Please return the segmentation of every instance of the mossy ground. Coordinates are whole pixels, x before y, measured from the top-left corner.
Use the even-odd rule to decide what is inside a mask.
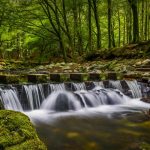
[[[0,150],[46,150],[46,148],[44,144],[40,141],[33,126],[27,116],[19,112],[10,111],[6,110],[1,110],[0,113]]]

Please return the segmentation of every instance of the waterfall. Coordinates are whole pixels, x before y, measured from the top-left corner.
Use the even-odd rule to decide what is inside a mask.
[[[140,84],[139,86],[136,80],[132,81],[126,81],[126,82],[130,89],[132,94],[133,98],[141,98],[142,96],[141,89],[140,88]]]
[[[109,81],[110,87],[112,87],[119,90],[123,92],[123,89],[121,84],[120,81],[115,81],[111,80]]]
[[[56,111],[64,111],[73,110],[77,110],[81,109],[81,106],[78,100],[73,94],[73,93],[65,91],[56,91],[51,94],[50,95],[47,99],[46,98],[41,106],[41,109],[44,109]]]
[[[65,90],[65,84],[63,83],[59,84],[51,84],[47,85],[49,86],[49,93],[53,92],[54,91]]]
[[[72,85],[75,90],[75,91],[80,90],[86,90],[86,86],[85,83],[72,83]]]
[[[23,111],[23,109],[17,95],[17,93],[15,89],[1,89],[0,87],[0,95],[2,102],[4,105],[5,109],[11,110],[22,111]]]
[[[41,104],[41,103],[45,98],[43,88],[41,84],[36,84],[38,85],[23,85],[23,89],[24,89],[27,100],[29,104],[31,110],[37,109],[40,108]]]
[[[104,88],[104,84],[103,81],[99,81],[101,82],[93,82],[95,86],[99,86],[103,88]]]
[[[133,100],[127,96],[123,94],[124,90],[123,85],[122,87],[122,82],[118,81],[111,81],[107,82],[109,87],[111,88],[104,88],[104,84],[101,80],[101,82],[93,82],[92,84],[96,86],[93,89],[87,90],[86,85],[88,86],[87,84],[83,83],[70,83],[69,86],[71,89],[70,85],[72,85],[72,92],[70,88],[68,92],[67,90],[67,86],[65,83],[57,84],[48,84],[26,85],[22,85],[20,89],[18,89],[12,86],[11,87],[1,86],[0,91],[0,97],[4,105],[5,109],[8,109],[20,111],[32,111],[37,109],[53,111],[66,111],[79,110],[82,108],[86,109],[89,108],[94,107],[98,107],[102,105],[118,105],[127,103]],[[142,93],[139,84],[135,81],[125,81],[126,87],[127,85],[127,90],[131,90],[133,99],[134,98],[138,98],[142,97]]]

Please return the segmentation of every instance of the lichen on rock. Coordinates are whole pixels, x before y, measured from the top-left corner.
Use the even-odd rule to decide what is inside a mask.
[[[35,130],[33,126],[30,122],[29,118],[23,114],[19,112],[17,112],[6,110],[1,110],[0,113],[0,150],[46,150],[46,149],[45,145],[41,142],[37,135]]]

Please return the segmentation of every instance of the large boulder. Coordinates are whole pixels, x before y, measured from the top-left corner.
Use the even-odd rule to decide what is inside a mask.
[[[6,110],[1,110],[0,113],[0,150],[45,150],[47,149],[44,144],[40,141],[33,126],[30,122],[29,118],[23,114],[19,112],[10,111]]]

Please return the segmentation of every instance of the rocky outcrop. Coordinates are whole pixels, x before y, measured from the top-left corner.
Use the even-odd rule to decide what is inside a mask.
[[[1,110],[0,113],[0,150],[45,150],[47,149],[43,143],[39,139],[33,126],[30,122],[29,118],[23,114],[19,112],[10,111],[6,110]]]

